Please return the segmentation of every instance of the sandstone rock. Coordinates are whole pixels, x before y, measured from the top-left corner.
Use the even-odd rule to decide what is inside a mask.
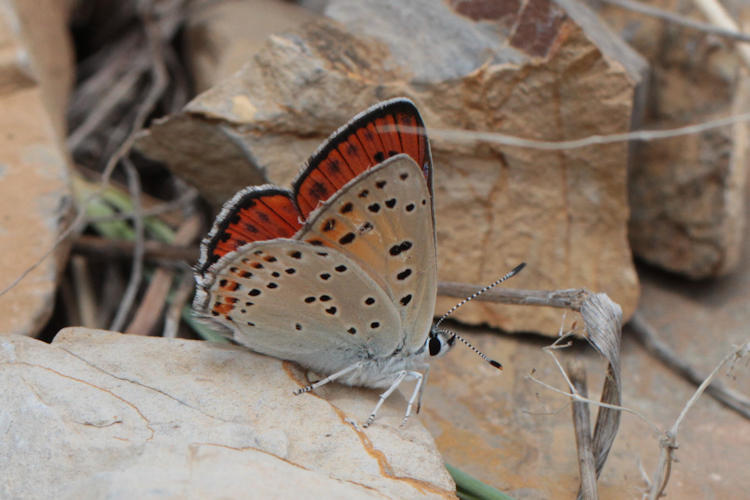
[[[62,142],[65,103],[72,78],[71,50],[66,29],[67,14],[63,2],[45,1],[36,3],[8,1],[0,11],[0,59],[0,78],[3,82],[3,91],[0,96],[0,177],[3,195],[0,201],[0,288],[5,288],[52,249],[70,212],[72,199],[68,182],[68,161]],[[11,290],[0,298],[0,332],[33,335],[44,325],[52,310],[57,279],[67,253],[67,245],[63,244]]]
[[[574,498],[578,487],[578,467],[569,400],[529,380],[529,374],[566,392],[567,388],[557,368],[541,347],[551,342],[531,338],[501,336],[476,328],[463,333],[472,343],[505,365],[500,374],[478,361],[472,352],[459,346],[433,365],[424,398],[427,404],[421,418],[434,437],[446,461],[516,498]],[[737,273],[724,279],[692,283],[648,269],[640,269],[643,291],[639,313],[657,330],[662,341],[699,372],[707,375],[726,354],[749,340],[750,307],[750,246],[744,245]],[[622,347],[623,405],[645,415],[651,425],[629,413],[622,414],[620,430],[598,483],[600,499],[640,499],[645,489],[641,469],[652,476],[657,464],[660,437],[651,424],[668,430],[696,388],[645,351],[626,327]],[[665,498],[744,498],[750,490],[750,477],[747,473],[750,427],[746,419],[704,394],[683,420],[677,438],[679,446]],[[590,398],[599,399],[604,366],[600,357],[587,348],[557,351],[562,360],[575,356],[586,364]],[[721,371],[717,381],[746,397],[750,396],[750,367],[745,357]],[[746,202],[745,215],[750,214],[750,203]],[[592,421],[598,410],[591,406]],[[743,237],[750,237],[750,228],[746,228]]]
[[[241,2],[214,2],[203,5],[198,9],[193,9],[186,20],[185,37],[189,55],[188,60],[191,66],[191,75],[195,82],[196,90],[200,92],[206,90],[219,81],[227,78],[242,67],[252,54],[260,50],[267,37],[274,33],[285,31],[313,18],[314,14],[292,2],[273,0],[245,0]]]
[[[560,140],[629,130],[635,91],[644,69],[643,61],[603,27],[589,11],[575,2],[560,2],[566,9],[542,0],[503,3],[501,7],[483,9],[483,2],[382,1],[328,2],[324,12],[330,17],[271,38],[240,72],[197,97],[181,113],[155,124],[138,144],[145,153],[169,164],[174,171],[199,187],[215,208],[245,184],[262,177],[281,185],[288,184],[303,161],[328,134],[358,112],[380,100],[396,96],[411,97],[421,109],[428,128],[492,131],[544,140]],[[638,287],[626,235],[628,212],[626,190],[627,144],[615,144],[553,153],[534,150],[495,146],[461,147],[435,139],[433,145],[441,280],[489,283],[524,259],[530,265],[511,285],[522,288],[560,288],[583,287],[608,293],[629,316],[637,304]],[[486,322],[512,330],[559,331],[559,315],[554,311],[469,304],[455,316],[471,322]],[[446,310],[455,299],[440,300],[437,311]]]
[[[362,498],[452,498],[454,487],[431,438],[415,417],[403,430],[398,427],[405,405],[403,398],[389,398],[377,423],[367,429],[356,428],[350,421],[362,422],[378,399],[378,391],[354,389],[333,384],[316,393],[294,397],[291,392],[306,380],[296,366],[236,348],[204,342],[134,336],[78,328],[62,330],[51,345],[19,336],[0,336],[0,388],[4,397],[0,410],[0,431],[9,438],[0,450],[0,493],[8,498],[235,498],[239,497]],[[44,474],[39,473],[39,464],[44,463]]]
[[[744,123],[682,137],[640,144],[634,151],[630,184],[631,207],[630,238],[633,250],[639,257],[661,267],[696,279],[724,275],[736,269],[739,257],[745,218],[743,206],[745,194],[744,182],[748,161],[748,128]],[[653,70],[647,111],[643,121],[643,128],[665,129],[701,122],[747,111],[750,100],[748,75],[731,43],[714,36],[604,4],[598,12],[649,61]],[[690,18],[704,19],[694,2],[689,0],[655,0],[651,4]],[[735,1],[739,18],[750,18],[750,8]]]

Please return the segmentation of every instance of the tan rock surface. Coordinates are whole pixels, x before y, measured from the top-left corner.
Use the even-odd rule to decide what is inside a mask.
[[[534,376],[565,391],[565,385],[551,359],[540,349],[551,342],[545,339],[500,336],[482,329],[464,332],[472,343],[504,364],[504,372],[497,374],[460,345],[433,366],[424,398],[423,419],[447,462],[518,498],[573,498],[578,488],[578,470],[570,407],[563,396],[556,394],[525,378],[534,369]],[[737,274],[722,279],[693,283],[650,269],[641,269],[643,292],[639,313],[658,331],[661,339],[693,367],[707,375],[724,356],[750,339],[747,326],[750,322],[750,246],[744,245]],[[666,498],[745,498],[750,487],[747,465],[750,460],[750,422],[704,394],[688,414],[678,432],[678,444]],[[623,406],[636,410],[662,429],[669,428],[696,389],[646,352],[625,327],[622,351]],[[633,414],[623,414],[620,429],[599,482],[600,499],[639,499],[645,487],[638,463],[652,476],[657,464],[660,436],[647,424]],[[750,398],[750,366],[745,358],[722,370],[717,380]],[[588,374],[590,397],[598,399],[605,365],[590,349],[577,346],[571,354],[583,358]],[[745,216],[750,215],[750,203],[746,203]],[[750,230],[746,229],[743,236],[750,237]]]
[[[406,404],[402,397],[389,399],[374,426],[362,431],[349,421],[362,422],[377,401],[377,392],[333,385],[315,394],[291,395],[305,377],[295,366],[242,349],[195,341],[129,336],[103,331],[74,328],[61,331],[51,345],[19,336],[0,336],[0,387],[5,398],[0,406],[0,431],[11,438],[0,450],[0,491],[5,498],[141,498],[314,497],[339,498],[452,498],[454,487],[430,436],[416,418],[403,429],[398,428]],[[44,463],[44,474],[37,468]]]
[[[745,223],[744,204],[748,159],[748,127],[744,123],[682,137],[640,144],[634,150],[630,187],[631,206],[630,237],[633,250],[638,256],[665,269],[696,278],[724,275],[736,269],[739,262],[742,230]],[[644,128],[672,128],[710,120],[747,111],[750,98],[748,76],[731,42],[612,6],[604,6],[598,13],[649,60],[653,73],[650,84],[649,105],[642,124]],[[705,20],[695,2],[688,0],[654,0],[648,4],[694,19]],[[750,7],[740,2],[722,2],[728,6],[735,5],[738,18],[750,19]]]
[[[59,2],[44,2],[32,8],[28,2],[6,2],[0,12],[0,77],[3,82],[3,91],[0,95],[0,182],[2,186],[0,204],[0,288],[5,288],[40,259],[52,248],[72,207],[68,175],[68,159],[62,147],[63,111],[72,73],[70,65],[71,51],[65,28],[67,17]],[[57,279],[67,253],[65,243],[9,292],[0,297],[0,332],[33,335],[44,325],[52,310]]]
[[[165,162],[199,188],[216,208],[249,181],[262,177],[285,186],[322,139],[356,113],[385,98],[406,95],[418,104],[429,128],[462,128],[498,132],[551,141],[628,130],[635,91],[644,63],[575,2],[565,3],[568,15],[551,3],[538,0],[497,11],[472,10],[473,2],[449,3],[424,1],[405,3],[382,0],[375,2],[329,2],[325,13],[342,24],[323,19],[286,35],[274,35],[240,72],[197,97],[179,114],[154,125],[138,145],[145,153]],[[626,237],[627,206],[626,183],[627,145],[617,144],[555,153],[485,146],[470,148],[433,141],[441,280],[490,282],[524,259],[530,265],[512,284],[522,288],[570,288],[583,286],[608,293],[629,316],[637,305],[638,285]],[[457,313],[461,320],[486,322],[512,330],[558,331],[558,313],[472,304]],[[440,300],[437,311],[446,310],[454,299]]]
[[[226,79],[243,66],[252,54],[256,53],[262,46],[269,35],[289,30],[304,22],[312,19],[316,15],[292,2],[273,0],[244,0],[240,2],[228,1],[207,3],[189,13],[185,28],[185,39],[189,53],[188,60],[191,65],[191,75],[195,81],[195,87],[198,92],[203,92],[219,81]]]

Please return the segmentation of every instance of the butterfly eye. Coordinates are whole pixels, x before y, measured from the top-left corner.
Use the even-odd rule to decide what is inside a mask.
[[[437,337],[431,337],[429,340],[429,346],[428,344],[429,351],[430,356],[435,356],[440,353],[441,349],[441,343]]]

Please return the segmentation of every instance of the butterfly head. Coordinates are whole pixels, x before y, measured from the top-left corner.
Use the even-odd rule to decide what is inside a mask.
[[[457,336],[455,333],[447,330],[438,329],[437,327],[433,327],[428,336],[425,347],[430,356],[435,358],[440,357],[447,353],[454,346]]]

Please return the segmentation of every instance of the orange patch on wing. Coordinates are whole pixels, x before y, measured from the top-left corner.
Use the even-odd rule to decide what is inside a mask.
[[[295,182],[295,197],[302,216],[306,218],[309,214],[352,179],[373,166],[396,154],[405,153],[412,157],[424,172],[429,181],[429,167],[425,166],[427,155],[427,141],[421,119],[413,105],[402,102],[396,102],[388,106],[372,108],[371,112],[355,119],[339,134],[331,137],[311,159],[307,167]]]
[[[233,310],[234,306],[230,304],[226,303],[216,303],[213,307],[212,311],[218,313],[218,314],[227,315]]]
[[[214,261],[244,245],[250,242],[289,237],[293,236],[300,228],[299,213],[291,198],[286,193],[274,192],[268,194],[260,193],[249,193],[247,200],[240,200],[235,209],[225,217],[225,228],[216,235],[211,253]]]

